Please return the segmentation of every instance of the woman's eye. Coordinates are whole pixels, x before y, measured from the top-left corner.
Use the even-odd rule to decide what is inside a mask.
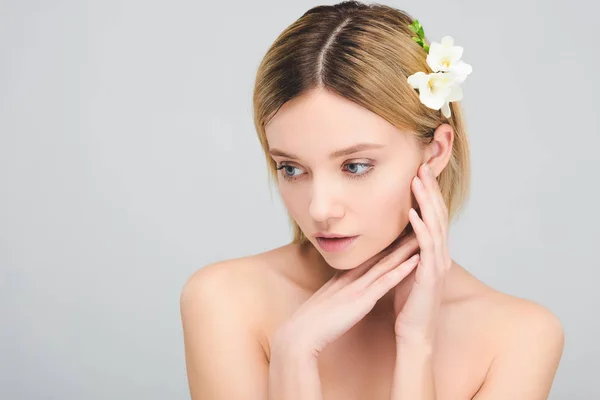
[[[284,170],[284,176],[289,177],[295,177],[298,176],[293,174],[294,169],[299,170],[299,168],[289,165],[284,165],[280,167]]]
[[[368,163],[346,163],[343,169],[348,172],[349,178],[360,178],[366,176],[372,169],[373,165]],[[302,171],[301,169],[292,165],[285,164],[281,164],[276,167],[277,170],[282,170],[282,175],[284,179],[289,180],[293,180],[298,179],[298,177],[302,175],[302,172],[294,175],[294,170]]]
[[[371,164],[361,163],[350,163],[346,164],[348,167],[348,171],[354,174],[358,175],[362,173],[366,170],[367,170],[370,165]],[[350,168],[350,166],[354,166],[354,168]],[[365,169],[360,169],[363,168]]]

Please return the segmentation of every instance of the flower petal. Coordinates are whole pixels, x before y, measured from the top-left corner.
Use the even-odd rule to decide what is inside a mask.
[[[423,102],[423,99],[427,97],[427,96],[431,96],[433,94],[431,86],[429,85],[429,81],[419,87],[419,93],[421,102]]]
[[[431,68],[433,72],[437,72],[441,71],[442,67],[442,57],[443,59],[442,53],[441,55],[439,51],[431,51],[430,47],[430,51],[426,58],[426,61],[430,68]]]
[[[462,56],[464,50],[463,47],[459,46],[453,46],[449,51],[451,62],[452,60],[452,64],[459,62],[459,61]]]
[[[461,87],[457,84],[454,84],[450,89],[450,91],[446,99],[447,102],[452,102],[461,100],[463,97],[463,91]]]
[[[438,110],[442,107],[445,102],[445,94],[436,94],[430,91],[424,91],[426,90],[420,92],[420,99],[423,104],[432,109]]]
[[[446,36],[441,39],[441,45],[445,47],[452,47],[454,42],[453,38],[450,36]]]
[[[450,118],[451,114],[451,109],[450,111],[449,103],[446,102],[441,108],[442,112],[442,113],[446,118]]]
[[[420,71],[408,77],[407,82],[415,89],[420,88],[428,84],[429,76],[423,72]]]
[[[456,77],[458,82],[463,82],[466,78],[472,71],[472,67],[468,64],[461,60],[460,60],[452,67],[452,71],[455,75]]]
[[[444,48],[440,43],[436,42],[432,42],[430,45],[430,49],[429,54],[435,53],[433,54],[438,54],[441,52],[443,52]]]
[[[434,91],[438,90],[442,88],[448,88],[455,83],[456,78],[452,72],[438,72],[430,74],[429,80],[429,84],[435,88]]]
[[[438,72],[445,68],[443,66],[443,62],[448,58],[449,54],[448,52],[449,48],[445,47],[441,44],[434,41],[430,46],[430,48],[426,60],[428,65],[429,65],[433,72]]]

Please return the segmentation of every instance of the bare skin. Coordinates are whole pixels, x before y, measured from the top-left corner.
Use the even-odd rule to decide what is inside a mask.
[[[373,309],[342,335],[323,349],[313,363],[306,350],[303,335],[293,335],[296,342],[286,343],[286,358],[282,358],[281,336],[277,334],[294,313],[338,271],[351,271],[369,260],[376,260],[408,227],[408,209],[416,205],[412,196],[415,172],[422,163],[427,163],[434,178],[448,163],[452,148],[453,132],[447,123],[436,129],[434,141],[427,149],[420,148],[410,135],[399,131],[385,120],[355,104],[320,90],[285,103],[266,130],[273,158],[280,166],[279,189],[289,213],[307,236],[309,242],[304,245],[290,244],[260,254],[218,262],[199,269],[187,282],[180,297],[188,377],[192,399],[269,399],[269,376],[286,376],[286,382],[292,382],[278,393],[278,398],[399,400],[390,393],[392,384],[408,387],[408,381],[436,389],[420,397],[452,400],[546,399],[563,350],[563,327],[550,311],[533,302],[498,292],[477,279],[452,260],[440,292],[441,307],[435,318],[435,338],[427,375],[415,371],[421,356],[413,357],[412,346],[398,346],[394,306],[405,304],[414,286],[416,269],[380,298]],[[352,250],[339,253],[325,252],[317,243],[318,231],[359,235]],[[330,157],[331,152],[357,143],[376,143],[377,147]],[[313,385],[307,396],[298,395],[298,390]],[[312,322],[309,331],[321,328]],[[400,374],[395,374],[398,365],[403,365]],[[424,210],[432,210],[426,202]]]
[[[187,283],[182,296],[182,310],[196,316],[184,321],[189,384],[193,399],[241,398],[250,399],[267,399],[268,376],[271,338],[284,321],[329,278],[332,271],[316,268],[319,257],[315,250],[305,252],[300,245],[290,244],[264,253],[209,265],[197,271]],[[527,329],[536,324],[552,338],[553,330],[560,326],[553,315],[539,304],[501,293],[487,286],[454,262],[445,289],[434,354],[434,375],[439,399],[472,399],[483,385],[493,360],[505,347],[512,344]],[[394,321],[388,298],[384,297],[366,317],[324,351],[319,358],[319,371],[324,399],[388,399],[396,350],[393,328]],[[201,332],[206,323],[198,314],[213,315],[226,326],[206,338]],[[540,362],[559,364],[560,353],[538,355]],[[537,376],[539,385],[549,385],[554,377],[553,373]],[[515,365],[515,375],[519,374],[519,366]],[[196,333],[199,337],[196,343],[193,337]]]
[[[491,342],[493,333],[491,321],[483,315],[488,310],[484,303],[494,298],[494,292],[455,263],[444,296],[444,304],[438,337],[434,369],[438,372],[439,393],[444,393],[444,399],[470,399],[481,385],[493,356]],[[327,348],[318,359],[324,399],[389,399],[389,393],[396,354],[396,347],[393,325],[395,320],[389,298],[383,298],[369,314],[342,337]],[[288,285],[288,301],[267,313],[266,327],[262,341],[267,359],[270,355],[270,338],[282,322],[289,318],[294,306],[309,297],[319,283],[311,283],[310,264],[308,260],[312,255],[303,255],[298,245],[289,245],[257,257],[267,259],[273,270],[266,273],[272,273]],[[287,262],[277,263],[277,257],[296,260],[296,264]],[[277,304],[281,299],[273,299],[271,304]],[[306,286],[299,282],[307,282]]]

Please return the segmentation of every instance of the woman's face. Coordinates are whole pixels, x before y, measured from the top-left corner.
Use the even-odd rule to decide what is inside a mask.
[[[324,90],[313,90],[284,104],[265,128],[271,155],[281,170],[277,171],[280,193],[289,213],[328,264],[334,268],[344,270],[353,268],[375,256],[396,240],[408,224],[408,210],[414,205],[411,182],[423,160],[423,153],[412,135],[400,131],[378,115],[348,100]],[[329,251],[316,240],[320,232],[358,237],[343,251]],[[355,151],[341,152],[359,144],[366,146]]]

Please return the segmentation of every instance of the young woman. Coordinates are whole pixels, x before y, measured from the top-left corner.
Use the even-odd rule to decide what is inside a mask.
[[[561,324],[549,310],[533,302],[503,294],[482,283],[449,257],[448,227],[467,197],[469,181],[469,150],[464,121],[457,101],[463,96],[460,87],[472,68],[460,59],[463,51],[448,37],[430,45],[424,37],[422,27],[405,12],[381,5],[348,2],[312,8],[283,32],[268,51],[258,71],[254,95],[255,124],[272,176],[278,187],[295,232],[292,243],[263,253],[219,262],[199,268],[182,289],[181,304],[188,378],[192,399],[314,400],[318,399],[421,400],[427,399],[528,400],[547,398],[562,352],[564,338]]]

